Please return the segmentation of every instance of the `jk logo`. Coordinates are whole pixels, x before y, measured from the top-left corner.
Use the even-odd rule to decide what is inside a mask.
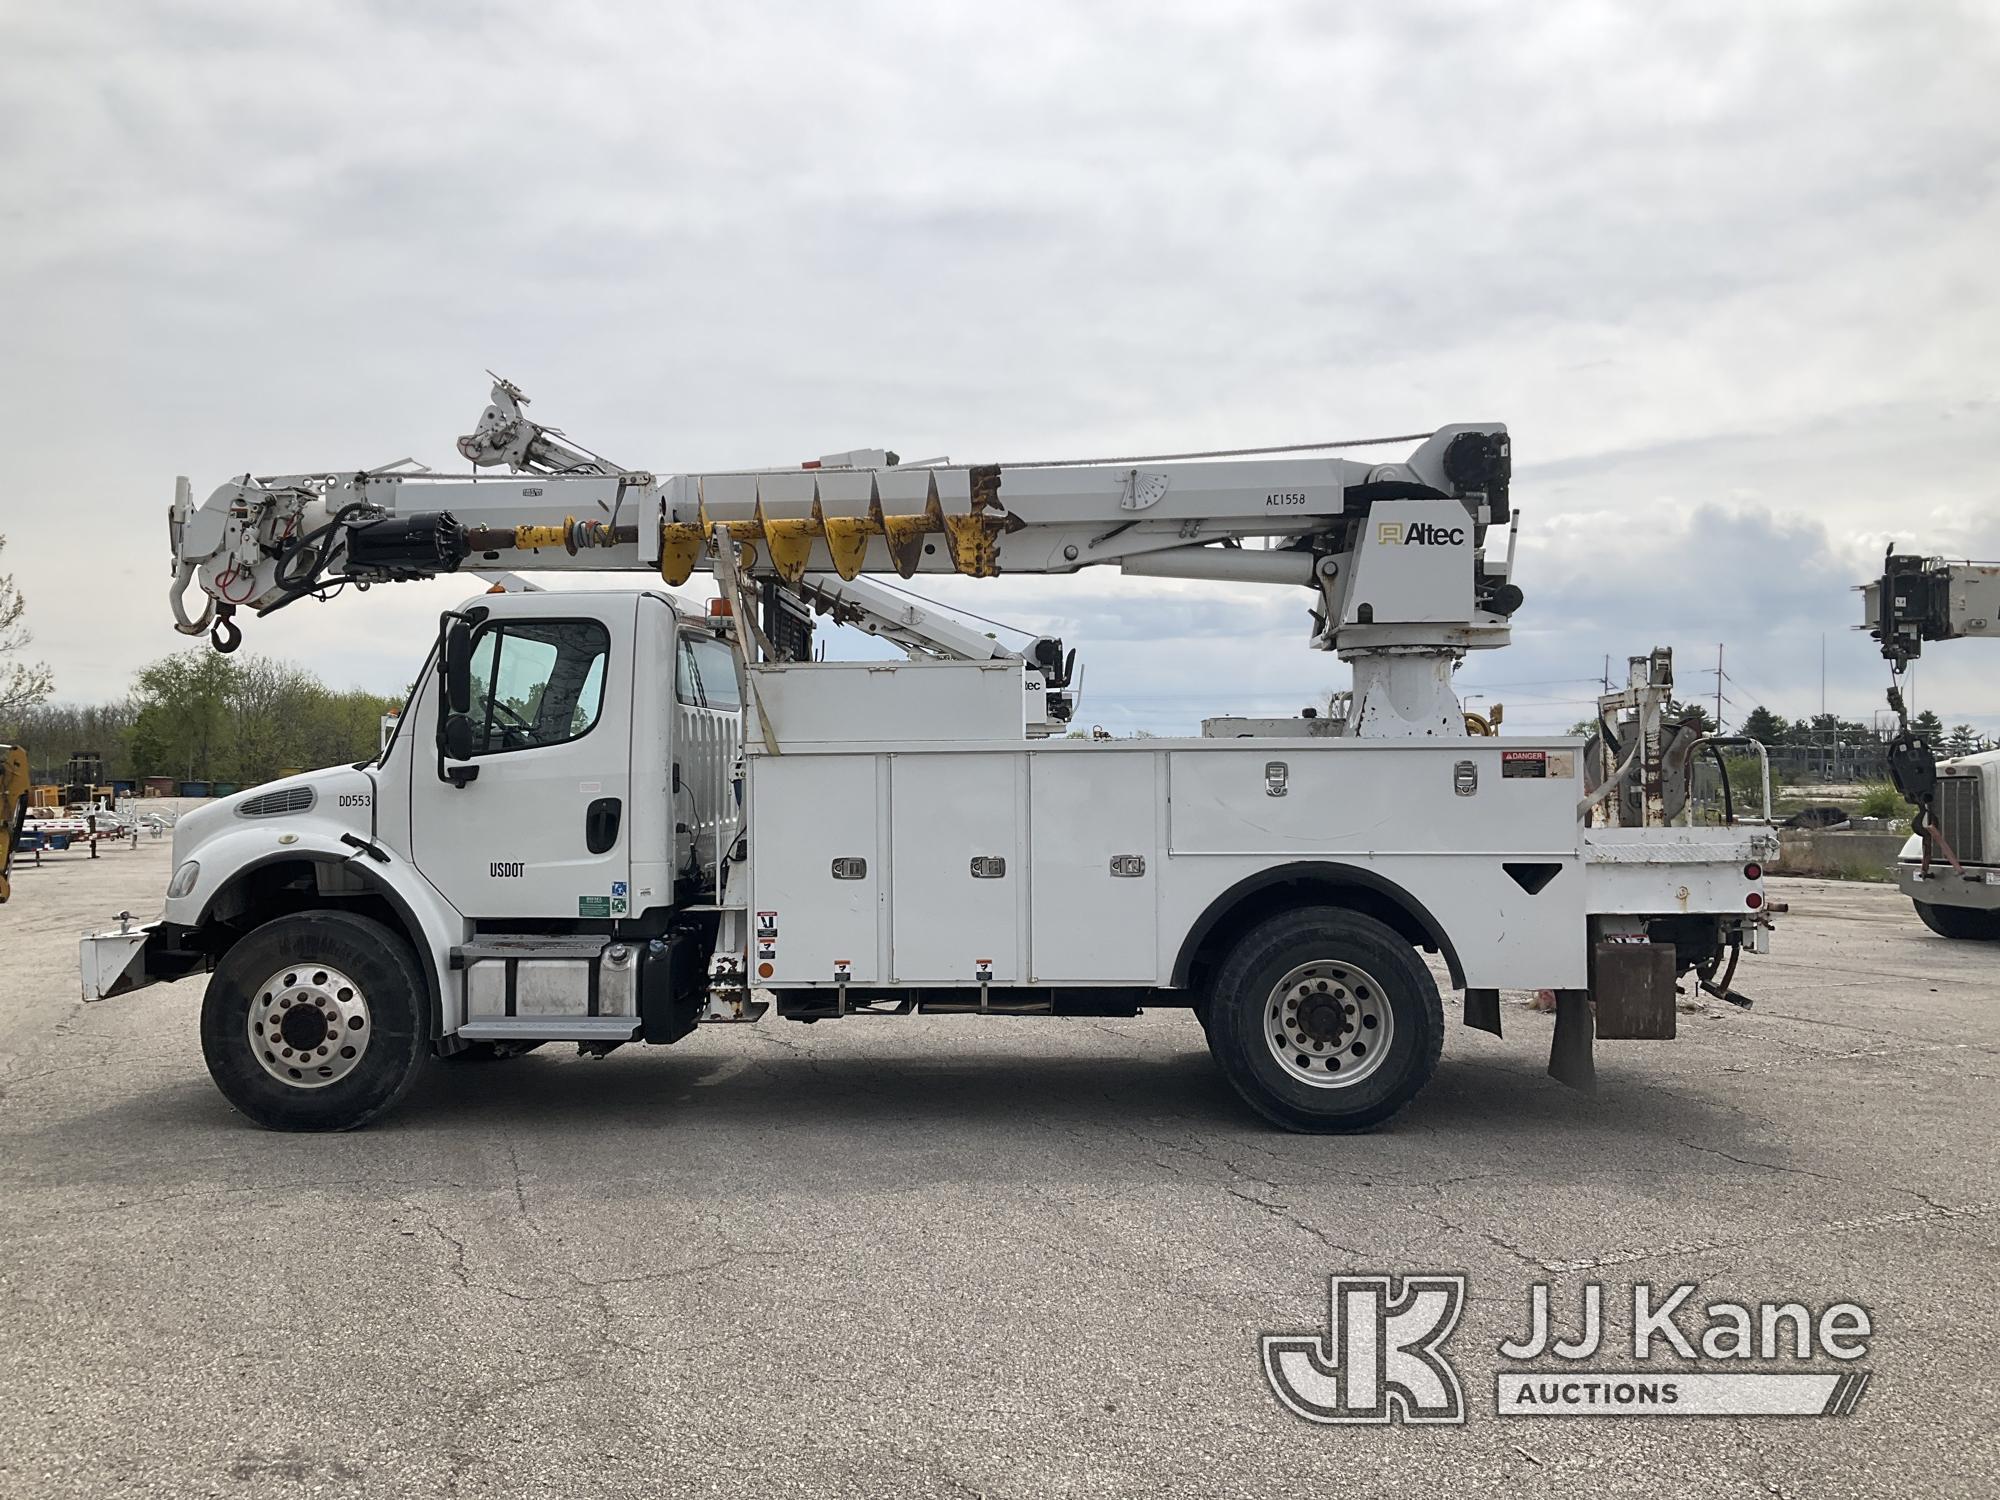
[[[1331,1276],[1328,1332],[1262,1336],[1264,1374],[1278,1399],[1298,1416],[1316,1423],[1415,1423],[1464,1424],[1466,1411],[1457,1373],[1441,1350],[1461,1316],[1467,1279],[1462,1275],[1420,1275],[1401,1278],[1400,1290],[1392,1296],[1393,1279],[1388,1275]]]

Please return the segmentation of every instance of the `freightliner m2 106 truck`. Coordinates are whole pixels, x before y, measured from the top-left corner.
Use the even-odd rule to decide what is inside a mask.
[[[505,381],[459,451],[485,473],[460,478],[396,469],[235,479],[197,505],[184,484],[171,512],[179,626],[233,649],[243,620],[340,587],[461,573],[650,572],[668,586],[711,571],[717,612],[695,616],[658,588],[488,591],[446,615],[396,735],[378,759],[287,778],[189,812],[175,827],[174,868],[160,920],[84,940],[87,999],[206,972],[201,1035],[210,1072],[232,1104],[272,1128],[352,1128],[388,1109],[428,1058],[671,1043],[703,1025],[938,1012],[1014,1016],[1132,1016],[1145,1006],[1191,1010],[1221,1070],[1251,1110],[1289,1130],[1354,1130],[1380,1123],[1416,1095],[1437,1067],[1445,1019],[1436,962],[1469,1025],[1498,1032],[1505,988],[1554,994],[1552,1073],[1588,1084],[1596,1039],[1671,1037],[1682,976],[1725,990],[1740,952],[1765,947],[1768,824],[1696,825],[1687,803],[1688,738],[1667,722],[1664,661],[1643,657],[1594,738],[1471,736],[1451,679],[1465,653],[1505,645],[1515,609],[1509,434],[1497,423],[1446,426],[1381,462],[1308,450],[996,465],[907,464],[870,449],[787,470],[660,475],[615,466],[529,419]],[[1069,739],[1072,657],[1048,638],[1015,652],[877,577],[1076,575],[1107,564],[1128,574],[1291,588],[1311,610],[1313,640],[1353,669],[1347,712],[1183,739]],[[814,662],[811,628],[831,620],[902,647],[902,661]]]

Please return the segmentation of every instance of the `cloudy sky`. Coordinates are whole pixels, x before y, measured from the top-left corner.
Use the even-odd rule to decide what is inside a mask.
[[[1887,681],[1851,594],[1891,537],[1924,551],[2000,557],[1999,11],[1972,4],[1356,5],[741,5],[115,3],[0,6],[0,530],[62,697],[119,694],[135,667],[184,643],[169,628],[164,514],[179,472],[203,492],[231,474],[449,459],[498,368],[536,397],[534,413],[627,463],[666,471],[790,460],[867,443],[966,460],[1253,445],[1503,420],[1513,427],[1526,594],[1513,648],[1467,663],[1460,686],[1502,700],[1524,730],[1575,720],[1605,660],[1669,643],[1691,694],[1724,644],[1732,704],[1801,713],[1827,706],[1866,719]],[[1084,717],[1117,729],[1189,730],[1206,711],[1289,712],[1344,681],[1344,668],[1306,649],[1302,596],[1100,577],[931,586],[981,613],[1067,634],[1088,664]],[[252,623],[248,648],[297,658],[337,684],[401,690],[437,608],[465,591],[449,582],[348,596]],[[1966,643],[1927,654],[1916,681],[1921,704],[2000,732],[2000,652]]]

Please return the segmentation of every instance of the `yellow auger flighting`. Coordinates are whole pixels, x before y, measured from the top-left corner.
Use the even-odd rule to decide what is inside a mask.
[[[998,572],[996,539],[1008,520],[998,501],[999,468],[991,465],[967,469],[895,468],[706,475],[698,477],[698,520],[661,524],[660,574],[669,585],[685,584],[720,528],[741,545],[763,545],[771,570],[787,583],[797,585],[811,566],[814,543],[823,541],[834,572],[849,582],[865,571],[887,571],[884,562],[906,579],[916,576],[932,537],[944,537],[956,572],[985,578]]]

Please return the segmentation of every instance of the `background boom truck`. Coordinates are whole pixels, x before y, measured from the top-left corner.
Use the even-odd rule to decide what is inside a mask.
[[[200,1025],[211,1074],[238,1109],[274,1128],[351,1128],[390,1106],[426,1056],[506,1055],[557,1040],[600,1054],[630,1042],[671,1043],[701,1025],[944,1012],[1008,1016],[1133,1016],[1145,1005],[1191,1008],[1221,1069],[1251,1109],[1285,1129],[1351,1131],[1386,1120],[1436,1069],[1444,1021],[1433,953],[1475,1027],[1498,1033],[1502,988],[1551,989],[1558,998],[1550,1072],[1589,1085],[1594,1039],[1672,1037],[1677,979],[1765,946],[1767,825],[1667,826],[1689,765],[1665,756],[1654,657],[1610,706],[1627,717],[1594,773],[1578,737],[1470,738],[1451,678],[1465,652],[1504,646],[1515,609],[1509,435],[1493,423],[1442,427],[1389,463],[1305,450],[968,466],[861,450],[787,470],[661,476],[621,468],[525,417],[521,393],[503,381],[460,454],[495,474],[454,477],[394,469],[234,479],[196,506],[183,480],[171,513],[177,622],[232,650],[239,621],[336,588],[467,571],[649,571],[674,586],[708,569],[721,597],[705,618],[648,589],[495,592],[448,613],[394,737],[376,761],[278,780],[181,817],[162,919],[83,941],[86,999],[211,970]],[[1339,735],[1304,717],[1250,737],[1069,741],[1071,657],[1052,639],[1017,654],[866,575],[1075,575],[1104,564],[1134,575],[1295,587],[1311,602],[1313,643],[1352,666],[1353,696]],[[814,662],[811,630],[826,617],[895,642],[906,661]]]
[[[1912,731],[1899,680],[1926,641],[2000,637],[2000,565],[1891,553],[1886,556],[1881,580],[1862,586],[1866,626],[1891,664],[1893,682],[1887,698],[1901,725],[1888,746],[1889,771],[1897,790],[1916,807],[1912,834],[1899,855],[1896,878],[1924,924],[1943,937],[1970,940],[2000,940],[2000,751],[1988,751],[1937,761],[1934,747]]]

